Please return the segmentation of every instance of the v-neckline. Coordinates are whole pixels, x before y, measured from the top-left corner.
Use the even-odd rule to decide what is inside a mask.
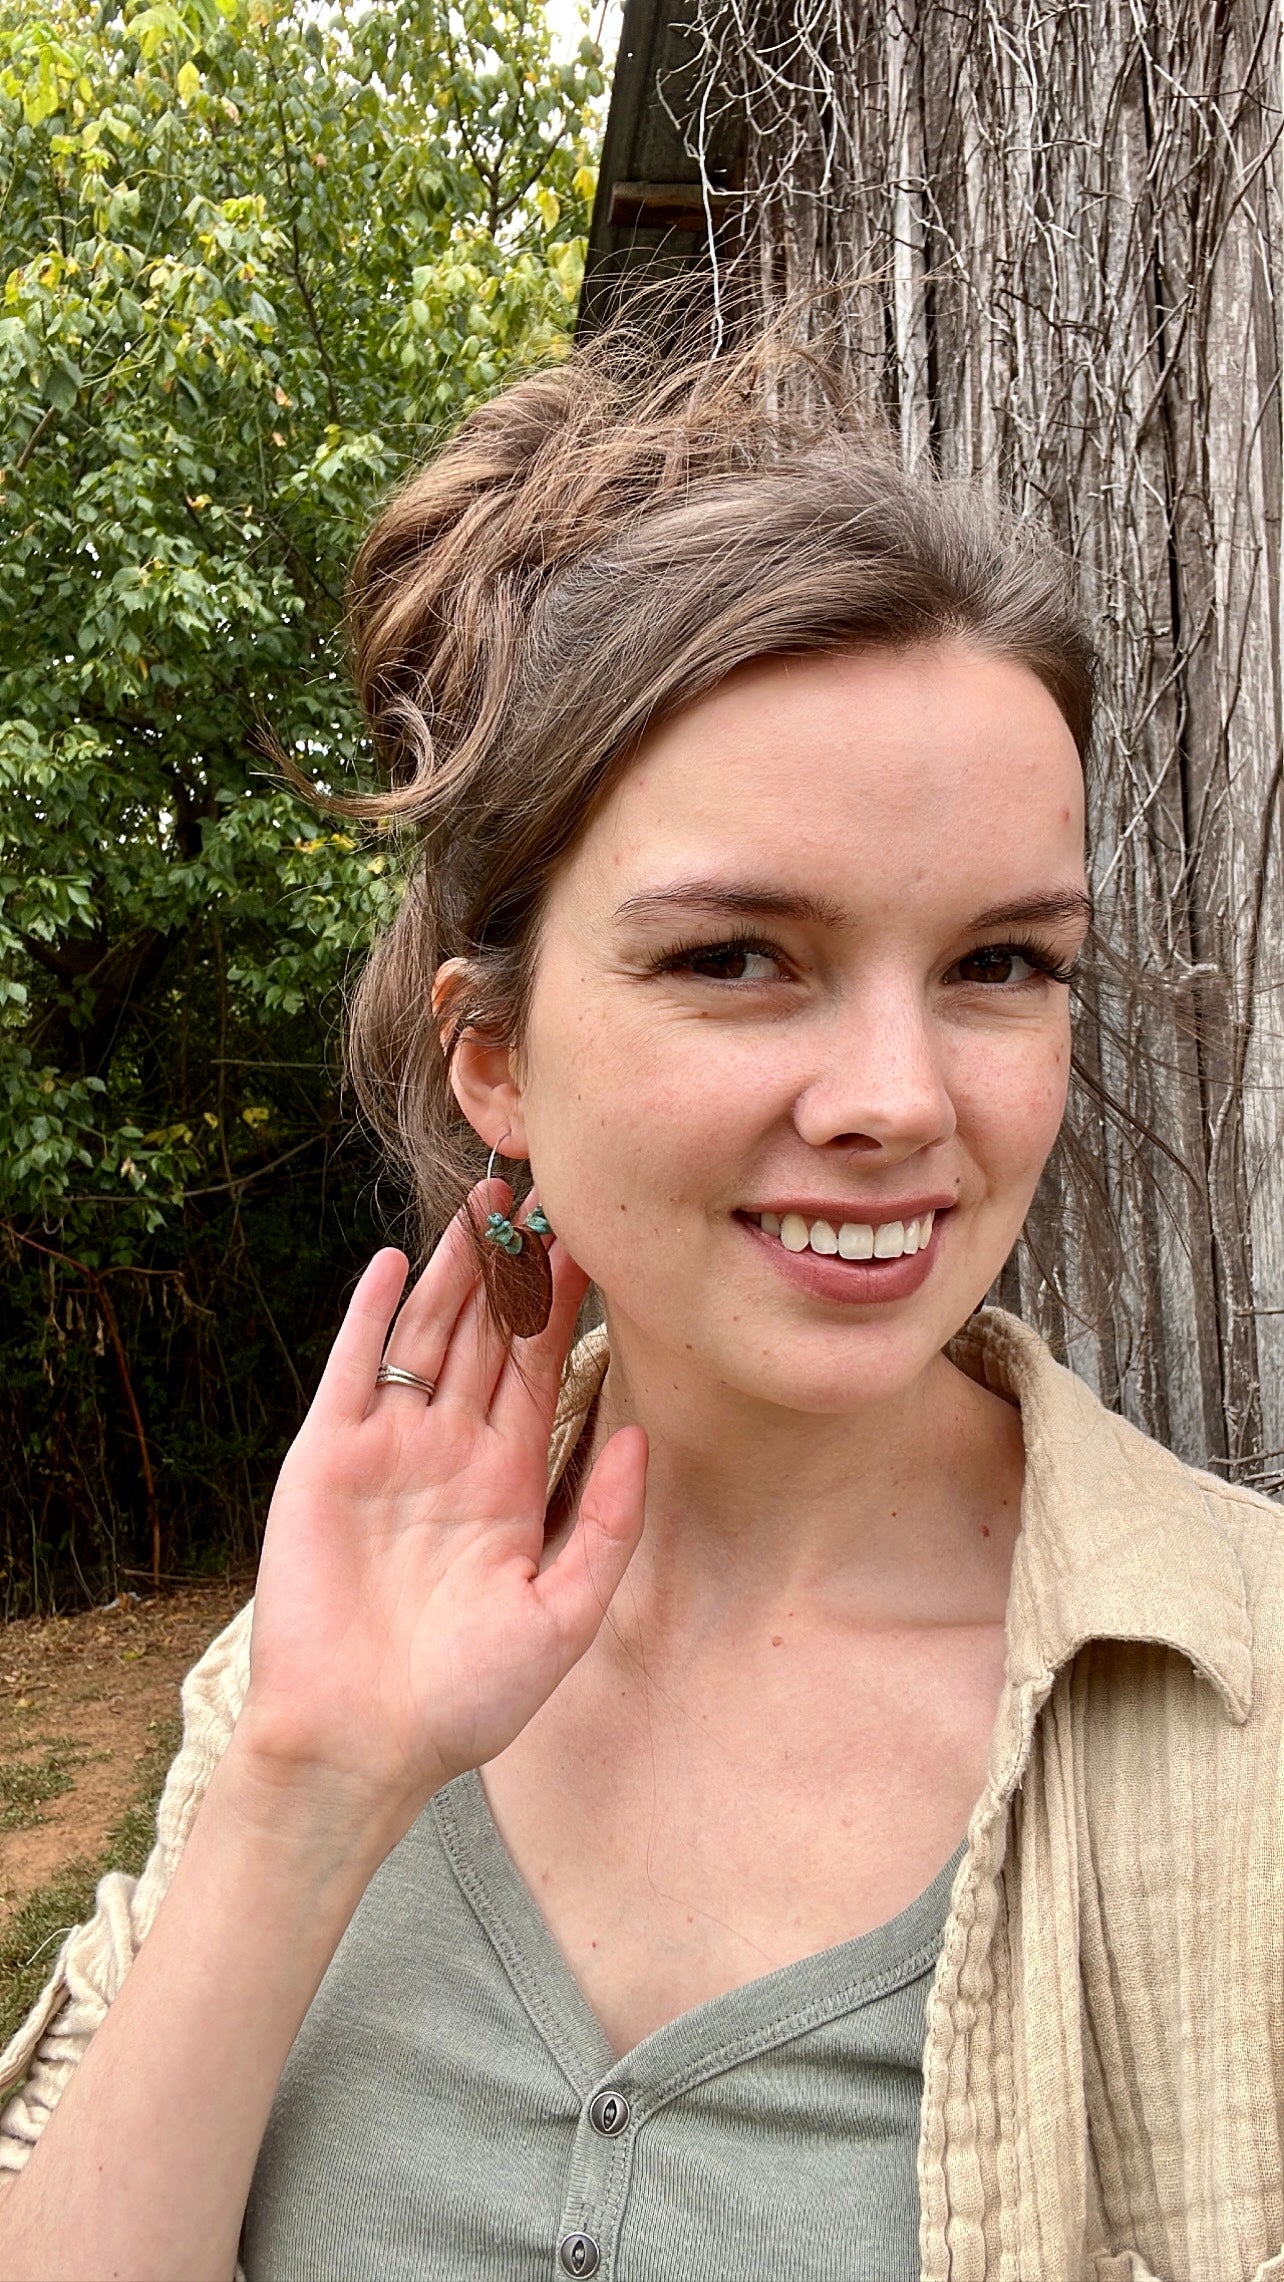
[[[886,1923],[718,1993],[661,2024],[622,2056],[616,2053],[498,1830],[479,1773],[462,1774],[436,1796],[429,1810],[460,1888],[493,1945],[530,2019],[579,2098],[611,2076],[627,2078],[635,2102],[650,2093],[652,2105],[723,2069],[839,2017],[930,1973],[936,1963],[953,1884],[967,1845],[964,1840],[924,1890]]]

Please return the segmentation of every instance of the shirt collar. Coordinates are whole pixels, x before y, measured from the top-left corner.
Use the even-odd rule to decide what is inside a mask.
[[[1007,1615],[1008,1678],[1012,1684],[1047,1683],[1091,1639],[1162,1643],[1180,1652],[1212,1683],[1235,1722],[1246,1720],[1252,1703],[1251,1629],[1242,1566],[1218,1514],[1227,1487],[1199,1474],[1103,1405],[1084,1382],[1057,1363],[1037,1333],[1006,1311],[985,1308],[971,1319],[946,1350],[959,1369],[1020,1407],[1026,1460],[1020,1532],[1014,1556]],[[550,1450],[550,1490],[560,1477],[602,1383],[609,1357],[604,1327],[581,1340],[568,1364]]]
[[[1055,1361],[1039,1335],[1006,1311],[987,1308],[972,1318],[946,1350],[958,1367],[1020,1407],[1026,1462],[1020,1533],[1014,1558],[1007,1619],[1009,1679],[1015,1684],[1049,1678],[1093,1639],[1162,1643],[1181,1653],[1216,1688],[1231,1719],[1241,1723],[1251,1710],[1253,1679],[1250,1623],[1242,1564],[1220,1517],[1228,1487],[1198,1473],[1104,1406],[1084,1382]]]

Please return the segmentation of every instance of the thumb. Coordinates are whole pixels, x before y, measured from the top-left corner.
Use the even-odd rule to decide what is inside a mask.
[[[640,1539],[643,1527],[648,1446],[643,1428],[629,1425],[612,1435],[597,1458],[581,1496],[577,1524],[560,1554],[535,1583],[564,1643],[563,1673],[584,1654],[597,1632]]]

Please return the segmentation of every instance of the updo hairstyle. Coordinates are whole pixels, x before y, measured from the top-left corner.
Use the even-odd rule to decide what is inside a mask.
[[[666,364],[623,329],[518,382],[470,414],[436,456],[389,499],[360,551],[352,574],[349,623],[357,684],[390,789],[343,805],[360,814],[392,819],[413,838],[403,903],[366,965],[350,1011],[350,1065],[363,1109],[408,1180],[419,1242],[428,1249],[484,1168],[486,1154],[457,1107],[449,1080],[450,1055],[463,1031],[478,1028],[520,1051],[545,890],[646,734],[747,661],[771,655],[907,646],[952,637],[1028,667],[1052,694],[1084,758],[1091,732],[1092,654],[1059,555],[1041,533],[988,502],[977,488],[899,470],[884,426],[775,333],[729,356]],[[449,958],[467,962],[445,1010],[446,1050],[431,1002],[435,971]]]

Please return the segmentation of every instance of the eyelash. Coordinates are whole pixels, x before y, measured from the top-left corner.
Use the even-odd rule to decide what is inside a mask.
[[[677,944],[657,953],[649,970],[655,975],[690,970],[696,960],[739,951],[768,957],[784,965],[783,956],[778,946],[748,933],[735,932],[714,942]],[[1049,952],[1028,940],[1006,940],[981,945],[965,956],[971,958],[995,955],[1021,959],[1040,975],[1053,982],[1069,986],[1077,979],[1077,963],[1058,962]],[[1018,989],[1021,985],[999,984],[984,987]],[[717,982],[722,978],[703,976],[698,979]]]
[[[714,942],[680,943],[658,952],[650,965],[650,972],[655,975],[677,972],[690,967],[697,958],[713,958],[720,954],[739,951],[758,954],[784,964],[779,947],[747,933],[736,932]],[[718,978],[704,976],[699,979],[712,981]]]
[[[1078,978],[1078,961],[1060,962],[1051,953],[1028,940],[1006,940],[1001,942],[980,945],[965,957],[976,958],[991,954],[1022,959],[1039,974],[1051,981],[1068,986]],[[1021,987],[1009,985],[993,987]]]

